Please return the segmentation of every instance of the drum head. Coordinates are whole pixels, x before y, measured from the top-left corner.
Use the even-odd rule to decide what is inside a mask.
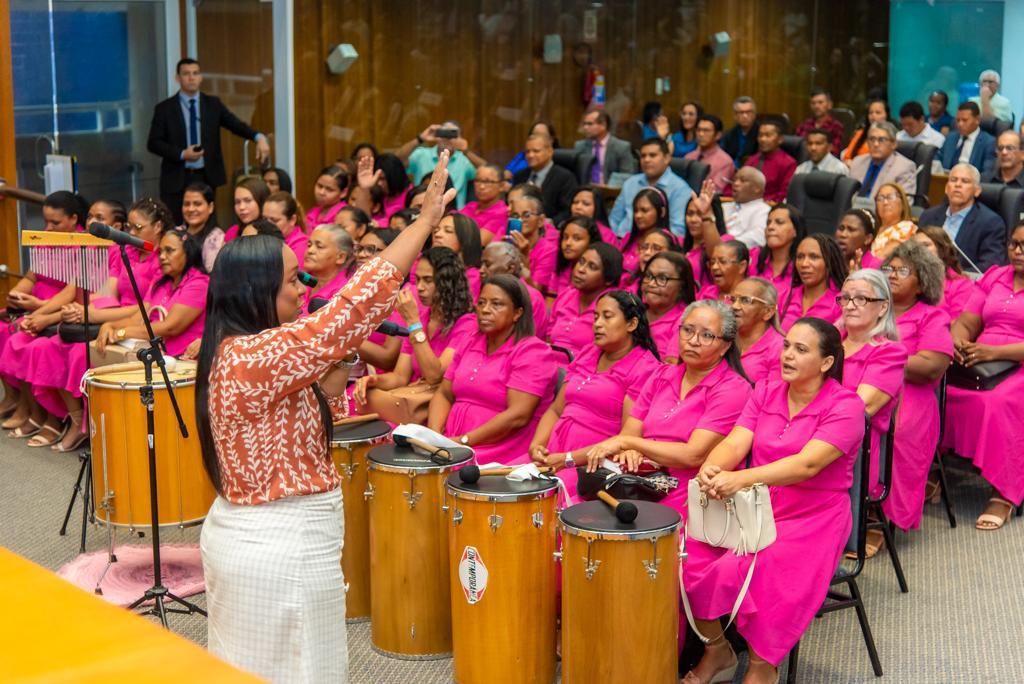
[[[619,521],[611,507],[602,501],[597,500],[574,505],[562,511],[559,515],[563,523],[568,527],[580,530],[614,535],[619,534],[628,535],[669,529],[678,526],[682,520],[679,513],[670,507],[655,503],[636,500],[629,501],[638,507],[638,515],[634,523],[624,523]]]
[[[386,422],[379,420],[375,420],[366,422],[334,426],[333,430],[332,445],[336,445],[355,442],[365,442],[381,438],[390,433],[390,427]]]
[[[93,385],[119,388],[123,386],[135,388],[143,386],[145,382],[145,372],[141,367],[137,369],[119,369],[105,372],[102,367],[90,370],[88,384]],[[194,364],[186,364],[180,361],[174,370],[168,370],[168,377],[175,386],[195,384],[196,370]],[[159,369],[153,368],[153,386],[158,389],[166,387]]]
[[[446,482],[449,489],[457,495],[461,492],[473,495],[473,498],[504,499],[502,498],[517,499],[547,493],[553,497],[558,487],[557,481],[552,479],[532,479],[524,481],[514,481],[502,476],[481,476],[477,482],[471,484],[462,481],[458,472],[449,475]]]
[[[409,447],[400,447],[394,444],[385,444],[376,447],[368,452],[367,458],[371,463],[380,465],[386,468],[402,470],[408,469],[439,470],[461,465],[471,460],[472,456],[471,449],[464,447],[452,447],[451,452],[451,462],[443,464],[434,462],[428,455],[420,453]]]

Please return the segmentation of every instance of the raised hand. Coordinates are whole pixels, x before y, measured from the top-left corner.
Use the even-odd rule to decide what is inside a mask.
[[[456,190],[452,188],[446,191],[445,187],[449,178],[448,167],[451,153],[447,150],[442,150],[427,186],[419,218],[433,228],[437,226],[444,213],[445,206],[456,198]]]
[[[357,167],[357,183],[359,187],[367,190],[375,186],[383,175],[383,171],[379,169],[375,172],[373,168],[374,164],[373,158],[369,156],[363,156],[358,160]]]

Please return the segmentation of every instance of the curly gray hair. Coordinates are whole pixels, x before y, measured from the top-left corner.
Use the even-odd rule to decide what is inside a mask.
[[[918,298],[930,305],[936,305],[942,300],[944,292],[945,269],[941,261],[922,244],[916,241],[908,241],[901,244],[885,259],[883,266],[889,266],[894,259],[899,259],[906,265],[912,268],[917,275],[920,292]]]

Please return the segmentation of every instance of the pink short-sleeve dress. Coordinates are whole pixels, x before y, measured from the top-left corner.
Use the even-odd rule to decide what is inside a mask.
[[[741,355],[741,362],[745,372],[751,381],[756,384],[768,380],[780,380],[780,357],[782,352],[784,337],[772,327],[768,327],[763,335]]]
[[[458,349],[463,343],[466,338],[476,333],[477,329],[476,317],[471,312],[462,316],[449,327],[438,330],[428,337],[428,344],[435,355],[439,358],[447,348]],[[410,355],[412,370],[411,382],[415,382],[422,377],[411,339],[404,337],[400,353]],[[430,308],[420,306],[420,321],[430,322]],[[427,326],[424,322],[425,331]]]
[[[906,348],[902,343],[879,338],[872,343],[865,344],[862,348],[845,359],[843,370],[843,385],[854,393],[861,384],[870,385],[893,398],[875,414],[871,421],[871,457],[869,469],[869,480],[875,493],[874,485],[879,481],[879,447],[881,435],[888,432],[891,416],[903,389],[905,368],[908,356]]]
[[[1024,423],[1021,419],[1021,399],[1024,395],[1024,364],[1016,372],[992,390],[978,391],[949,387],[947,395],[946,422],[943,446],[972,461],[984,477],[1002,496],[1019,506],[1024,499]],[[964,311],[981,316],[984,327],[976,342],[989,345],[1019,344],[1024,342],[1024,290],[1014,290],[1014,275],[1012,266],[991,267],[978,284]]]
[[[31,348],[47,339],[18,330],[17,324],[0,325],[0,377],[13,387],[20,387],[22,382],[29,381]],[[45,302],[51,299],[66,287],[65,283],[36,273],[36,281],[29,293]]]
[[[493,235],[492,240],[499,240],[504,237],[508,216],[508,207],[503,201],[498,201],[488,208],[481,208],[478,201],[467,202],[465,206],[457,212],[468,216],[474,220],[482,231],[488,231]]]
[[[696,284],[700,288],[713,283],[709,269],[704,269],[704,252],[702,247],[695,247],[686,254],[691,266]]]
[[[525,425],[495,444],[472,444],[477,463],[499,462],[507,465],[529,462],[528,448],[540,418],[552,401],[557,369],[555,354],[543,341],[533,336],[524,338],[517,343],[513,335],[493,353],[487,353],[487,335],[477,332],[465,339],[445,373],[445,378],[451,381],[454,400],[445,425],[445,434],[454,439],[484,424],[508,407],[506,390],[515,390],[539,397],[540,401],[534,413]]]
[[[559,273],[557,266],[555,271],[551,273],[546,284],[545,290],[551,294],[556,296],[565,290],[571,288],[571,278],[574,268],[574,264],[568,264]]]
[[[750,250],[750,266],[749,275],[763,278],[773,284],[777,291],[780,317],[785,313],[784,308],[787,301],[792,284],[792,280],[794,269],[794,262],[791,260],[779,275],[774,275],[770,253],[763,269],[758,270],[758,261],[762,247],[755,247]]]
[[[687,305],[685,302],[680,302],[655,321],[650,322],[650,331],[662,361],[671,358],[678,358],[680,354],[678,331],[681,317]]]
[[[834,324],[842,315],[842,310],[836,302],[836,298],[841,292],[830,284],[821,296],[817,299],[804,312],[803,307],[803,296],[804,286],[800,285],[793,288],[787,296],[787,300],[782,303],[786,310],[780,312],[781,326],[784,331],[788,331],[799,318],[807,316],[820,318]]]
[[[329,207],[314,207],[309,210],[306,215],[306,225],[312,233],[319,225],[334,223],[337,215],[341,210],[347,206],[347,202],[343,200]]]
[[[298,267],[301,271],[304,267],[304,259],[306,250],[308,246],[308,235],[304,232],[300,226],[296,225],[285,239],[285,244],[290,248],[297,258],[298,262]]]
[[[563,291],[554,301],[549,326],[549,337],[551,344],[569,349],[575,356],[593,343],[593,333],[594,311],[600,295],[594,298],[586,308],[581,311],[581,298],[579,289],[572,287]]]
[[[303,315],[309,315],[309,304],[312,299],[320,299],[329,300],[336,293],[341,290],[350,279],[351,275],[346,269],[342,269],[332,278],[325,283],[315,292],[310,288],[306,288],[304,305],[302,306]]]
[[[158,280],[153,283],[144,298],[147,304],[153,307],[160,306],[169,313],[174,305],[181,305],[198,310],[199,314],[187,328],[180,335],[164,338],[168,355],[177,356],[184,352],[192,341],[201,337],[205,319],[206,299],[209,280],[207,275],[193,268],[183,275],[176,288],[170,280]],[[151,320],[159,320],[157,312],[151,312]]]
[[[530,251],[529,256],[531,274],[533,281],[546,288],[556,270],[557,262],[557,256],[559,248],[558,231],[552,228],[544,233]]]
[[[407,196],[412,187],[411,185],[405,189],[390,197],[385,198],[383,204],[383,223],[382,225],[386,227],[387,222],[391,216],[404,208]]]
[[[636,347],[605,371],[596,369],[603,351],[591,344],[568,368],[563,385],[565,389],[565,406],[559,419],[554,425],[547,447],[550,453],[567,452],[585,448],[620,433],[622,426],[623,404],[626,397],[635,402],[646,380],[656,371],[659,365],[651,352],[640,347]],[[577,476],[575,468],[559,470],[558,476],[566,485],[570,503],[579,503],[576,490]],[[576,461],[584,464],[583,454],[576,454]]]
[[[951,323],[955,321],[963,311],[975,289],[975,283],[971,278],[957,273],[951,269],[947,269],[944,285],[944,295],[938,306],[944,309],[950,318]]]
[[[757,566],[735,622],[738,630],[755,652],[774,666],[778,666],[802,636],[824,602],[830,582],[838,566],[852,527],[850,494],[853,469],[864,433],[864,405],[858,396],[829,378],[811,403],[791,418],[787,401],[788,384],[780,380],[758,385],[736,425],[754,432],[752,463],[754,467],[770,464],[800,452],[811,439],[827,442],[841,452],[840,456],[814,476],[796,484],[769,487],[777,534],[777,540],[757,554]],[[686,543],[687,559],[683,566],[683,582],[696,619],[712,620],[731,612],[754,555],[736,556],[731,550],[688,539]]]
[[[723,360],[680,400],[681,385],[686,369],[684,365],[662,365],[648,379],[635,402],[631,416],[643,422],[643,438],[665,442],[689,442],[694,430],[703,429],[725,436],[732,430],[752,391],[751,385]],[[668,467],[668,472],[679,480],[679,486],[660,502],[675,509],[686,519],[687,484],[697,473],[699,468]]]
[[[535,331],[535,335],[541,339],[546,339],[550,322],[548,310],[545,296],[538,290],[534,288],[524,281],[521,281],[526,288],[531,300],[531,307],[534,323]]]
[[[905,382],[896,420],[896,437],[894,444],[892,486],[883,508],[890,521],[905,531],[919,527],[922,515],[926,483],[939,437],[939,415],[936,391],[939,381],[925,384]],[[933,306],[919,301],[896,319],[901,340],[909,356],[925,351],[936,352],[952,359],[953,347],[948,314],[939,306]]]

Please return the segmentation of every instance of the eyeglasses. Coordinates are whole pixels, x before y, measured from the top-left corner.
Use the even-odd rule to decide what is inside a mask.
[[[1000,152],[1012,152],[1019,151],[1020,147],[1015,145],[997,145],[996,150]]]
[[[1024,252],[1024,241],[1013,240],[1008,243],[1008,247],[1010,252]]]
[[[474,179],[474,183],[482,185],[500,184],[503,181],[497,180]]]
[[[898,195],[892,194],[888,194],[884,195],[876,195],[876,202],[885,203],[889,203],[898,202],[900,199]]]
[[[884,266],[879,270],[888,277],[892,276],[894,274],[898,275],[899,278],[908,278],[913,272],[911,268],[905,266],[897,268],[890,266]]]
[[[697,335],[698,343],[704,346],[712,344],[717,340],[724,338],[713,333],[707,330],[699,330],[693,325],[684,324],[680,326],[679,330],[683,340],[688,341]]]
[[[868,143],[877,144],[888,143],[892,142],[892,138],[885,136],[869,136],[867,139]]]
[[[852,302],[856,308],[861,308],[870,302],[882,302],[887,300],[880,298],[873,298],[860,295],[851,296],[843,294],[845,295],[840,295],[835,298],[837,305],[844,309]]]
[[[528,212],[517,213],[513,212],[509,214],[509,218],[515,219],[528,220],[537,217],[541,215],[540,213],[535,213],[526,211]]]
[[[757,297],[745,295],[737,295],[727,294],[723,296],[725,302],[731,305],[735,304],[737,302],[743,306],[749,306],[756,302],[766,306],[768,305],[768,301]]]
[[[731,260],[718,258],[709,259],[709,265],[717,265],[724,266],[730,264],[736,264],[740,262],[736,260]]]
[[[662,274],[645,273],[642,279],[645,282],[653,283],[661,287],[663,287],[671,281],[678,281],[682,279],[678,277],[672,277]]]
[[[354,250],[353,250],[355,254],[364,254],[370,256],[372,256],[382,251],[382,249],[372,245],[355,245]]]

